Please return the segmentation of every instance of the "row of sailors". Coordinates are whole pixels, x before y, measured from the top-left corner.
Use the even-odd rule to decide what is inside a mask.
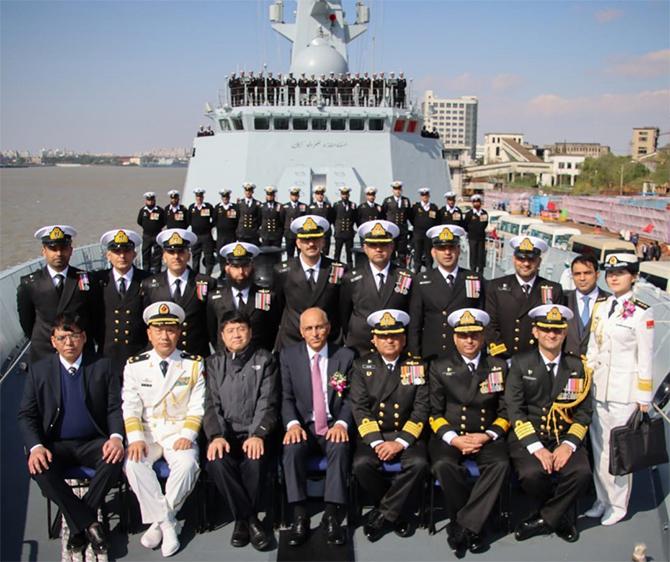
[[[320,99],[327,105],[352,106],[366,105],[379,106],[383,101],[389,106],[401,108],[405,107],[407,81],[401,71],[397,77],[393,71],[386,78],[384,73],[374,74],[370,78],[365,71],[362,76],[358,73],[323,74],[319,77],[313,74],[309,77],[303,72],[298,79],[290,72],[285,78],[279,73],[275,79],[271,71],[265,77],[261,71],[255,77],[253,71],[247,73],[243,71],[238,75],[232,72],[228,84],[233,106],[252,105],[306,105]]]

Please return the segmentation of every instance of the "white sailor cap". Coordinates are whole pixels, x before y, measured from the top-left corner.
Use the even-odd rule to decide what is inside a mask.
[[[146,325],[179,325],[185,320],[185,313],[182,307],[173,302],[165,301],[158,301],[146,307],[143,312],[143,319]]]
[[[470,201],[473,202],[479,201],[480,203],[482,200],[482,196],[479,194],[475,194],[470,197]]]
[[[301,191],[298,187],[294,186],[289,189],[290,196],[291,195],[300,195]]]
[[[325,186],[321,185],[316,185],[313,189],[313,193],[325,193],[326,189],[325,190]]]
[[[358,229],[358,234],[363,243],[387,243],[392,242],[399,234],[399,227],[394,223],[384,220],[374,220],[363,223]]]
[[[533,319],[535,324],[540,327],[549,328],[568,328],[567,321],[573,318],[574,315],[571,309],[565,306],[556,304],[546,304],[535,307],[528,312],[529,317]]]
[[[138,233],[132,230],[124,229],[113,229],[103,234],[100,240],[101,245],[105,246],[109,250],[124,248],[133,249],[141,244],[142,240]]]
[[[222,196],[230,196],[232,192],[230,189],[221,189],[220,191],[219,189],[219,194]]]
[[[193,193],[196,195],[204,195],[206,192],[206,190],[201,188],[197,188],[193,190]]]
[[[259,254],[260,250],[256,245],[244,242],[234,242],[223,246],[219,251],[220,255],[227,260],[228,263],[243,264],[251,263],[255,257]]]
[[[548,244],[543,240],[534,236],[516,236],[509,241],[510,247],[514,249],[514,256],[518,258],[534,258],[541,257],[542,253],[546,252],[549,248]]]
[[[402,189],[403,185],[403,182],[401,181],[394,181],[390,184],[393,189]]]
[[[266,194],[274,194],[277,192],[277,188],[273,186],[266,186],[264,190]]]
[[[338,188],[338,191],[341,193],[347,193],[347,194],[351,192],[351,188],[347,186],[342,186]]]
[[[482,331],[489,322],[490,318],[489,314],[482,310],[474,308],[463,308],[453,312],[448,316],[447,321],[451,327],[453,327],[455,332],[471,332]]]
[[[155,199],[156,197],[156,193],[152,191],[148,191],[143,194],[143,195],[145,199]]]
[[[386,334],[397,334],[404,333],[410,321],[410,317],[405,311],[394,309],[383,309],[370,314],[367,318],[368,325],[372,327],[372,333],[377,335]]]
[[[303,215],[305,216],[295,218],[290,225],[291,231],[296,234],[298,238],[316,238],[323,237],[325,233],[330,227],[330,223],[323,217],[315,215]]]
[[[456,199],[456,193],[453,191],[448,191],[450,192],[446,192],[444,196],[447,199]]]
[[[377,191],[377,190],[375,187],[369,186],[365,188],[365,194],[367,195],[371,194],[376,195]]]
[[[601,268],[606,271],[619,270],[627,270],[633,273],[637,273],[639,270],[639,261],[636,255],[628,253],[615,253],[608,255],[601,265]]]
[[[34,233],[34,237],[41,240],[43,245],[66,245],[71,244],[72,239],[77,235],[77,230],[71,226],[63,225],[53,225],[40,228]]]
[[[427,187],[422,187],[418,189],[419,196],[420,195],[429,195],[431,190]]]
[[[242,185],[243,190],[248,191],[246,190],[251,190],[253,191],[256,187],[256,185],[252,182],[244,182]]]
[[[197,236],[193,233],[183,229],[175,228],[161,231],[156,238],[156,242],[165,250],[169,249],[186,248],[193,245],[197,240]]]
[[[432,242],[432,246],[439,246],[460,245],[460,238],[465,236],[466,232],[462,227],[454,225],[436,225],[426,231],[426,235]]]
[[[167,194],[169,198],[180,197],[180,192],[177,190],[169,190]]]

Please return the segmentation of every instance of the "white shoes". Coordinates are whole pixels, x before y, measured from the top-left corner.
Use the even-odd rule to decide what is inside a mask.
[[[599,500],[596,500],[591,508],[587,511],[586,511],[584,515],[589,518],[595,518],[593,519],[601,518],[605,512],[606,507],[604,503]]]
[[[610,526],[615,524],[622,520],[626,515],[626,511],[619,509],[611,507],[607,507],[604,511],[604,513],[600,523],[604,526]]]
[[[179,523],[173,520],[169,520],[161,523],[160,526],[163,538],[161,546],[161,550],[163,557],[168,557],[174,555],[179,550],[180,546],[178,535],[182,529]]]
[[[159,523],[152,523],[148,530],[144,533],[140,540],[141,544],[145,547],[149,549],[153,549],[159,546],[163,538],[163,534]]]

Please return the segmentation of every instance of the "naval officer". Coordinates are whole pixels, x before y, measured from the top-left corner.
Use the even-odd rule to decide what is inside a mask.
[[[322,185],[318,185],[313,188],[314,202],[308,206],[307,213],[313,215],[323,217],[331,226],[334,220],[332,204],[325,200],[326,188]],[[328,257],[330,250],[332,230],[329,226],[323,237],[324,241],[323,254]]]
[[[429,270],[432,266],[432,259],[430,253],[431,244],[426,235],[428,230],[439,223],[438,209],[435,204],[430,202],[430,188],[423,187],[418,190],[420,198],[411,208],[409,219],[413,226],[412,241],[414,253],[414,270],[417,272],[421,271],[423,265]]]
[[[446,205],[440,209],[440,220],[441,224],[452,224],[463,227],[464,214],[460,208],[456,204],[456,194],[454,191],[445,192]]]
[[[205,189],[195,189],[193,192],[195,196],[195,202],[188,207],[189,224],[193,233],[197,236],[197,240],[191,245],[192,265],[193,269],[196,273],[200,273],[201,259],[202,254],[204,254],[205,271],[206,275],[211,275],[214,267],[214,242],[212,236],[212,230],[214,218],[214,207],[209,203],[204,201]]]
[[[482,209],[482,197],[478,194],[471,195],[471,201],[473,206],[465,215],[463,221],[463,226],[468,233],[468,237],[470,253],[470,268],[476,272],[483,273],[486,259],[486,250],[485,246],[486,236],[486,229],[488,225],[489,218],[486,210]]]
[[[189,216],[187,208],[180,203],[180,192],[177,190],[169,190],[168,195],[170,202],[165,208],[165,225],[167,229],[176,228],[187,229],[189,225]]]
[[[377,190],[375,187],[367,186],[364,191],[366,199],[365,203],[361,203],[358,208],[357,218],[356,221],[359,226],[368,221],[382,219],[382,213],[381,206],[375,202]]]
[[[393,193],[392,195],[384,199],[381,208],[382,218],[396,224],[399,229],[399,233],[396,239],[396,255],[402,265],[406,265],[408,250],[408,223],[411,211],[409,198],[402,196],[403,181],[394,181],[391,185]]]
[[[245,196],[237,201],[237,205],[239,216],[236,234],[236,240],[253,244],[258,246],[260,244],[259,235],[261,224],[261,205],[259,201],[253,198],[253,194],[256,187],[254,183],[246,182],[242,184]]]
[[[139,211],[137,219],[137,223],[142,229],[142,268],[153,273],[159,272],[161,268],[161,250],[156,241],[156,237],[165,225],[165,211],[156,204],[156,193],[152,191],[144,192],[145,204]]]
[[[267,186],[265,189],[266,197],[266,201],[261,207],[261,231],[260,229],[261,243],[264,246],[281,247],[281,242],[283,234],[283,226],[281,220],[281,204],[275,200],[277,189],[273,186]]]
[[[285,244],[286,246],[287,259],[291,259],[295,256],[297,235],[291,229],[291,225],[294,219],[305,214],[307,210],[307,205],[299,200],[301,190],[295,186],[290,188],[289,193],[290,197],[290,201],[282,206],[281,215],[281,223],[283,224]]]
[[[347,265],[353,266],[352,252],[353,248],[357,207],[355,203],[349,200],[351,188],[344,186],[339,188],[341,200],[336,202],[333,206],[335,248],[334,259],[340,262],[341,252],[343,247],[345,248],[346,260]]]
[[[225,259],[221,256],[220,251],[222,247],[235,241],[236,239],[236,233],[239,217],[237,204],[231,203],[230,199],[231,195],[231,190],[227,189],[223,189],[218,192],[222,199],[214,208],[214,224],[217,233],[216,246],[217,258],[221,271],[220,278],[223,278],[224,272]]]

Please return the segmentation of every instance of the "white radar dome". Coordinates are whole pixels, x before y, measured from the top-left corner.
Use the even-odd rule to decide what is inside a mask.
[[[323,39],[317,38],[312,41],[308,46],[300,51],[292,62],[291,71],[296,76],[305,73],[308,77],[313,74],[318,78],[322,74],[328,76],[330,72],[334,72],[336,76],[340,73],[346,74],[348,71],[348,65],[346,60],[336,49]]]

